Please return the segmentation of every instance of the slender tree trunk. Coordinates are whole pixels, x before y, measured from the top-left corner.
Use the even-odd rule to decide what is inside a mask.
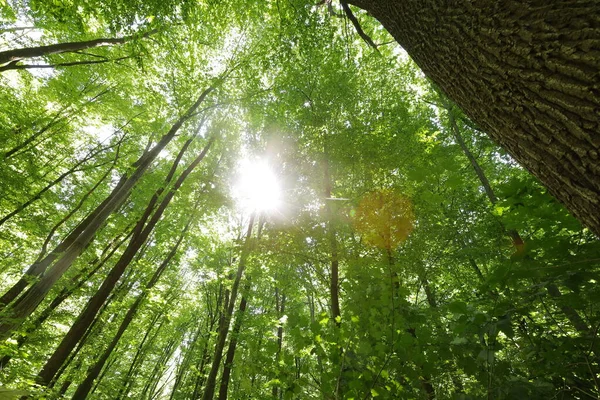
[[[102,331],[102,326],[95,330],[96,325],[100,320],[105,311],[112,302],[119,299],[130,290],[133,282],[128,282],[120,285],[103,306],[98,314],[98,318],[94,320],[79,342],[75,349],[57,372],[55,376],[55,380],[51,383],[50,387],[52,387],[58,380],[77,356],[92,334],[96,335],[98,333]],[[70,373],[61,386],[60,391],[62,394],[68,389],[73,382],[73,377],[82,364],[82,360],[78,359],[76,362]]]
[[[19,336],[17,340],[17,345],[19,349],[27,342],[31,334],[37,330],[50,316],[54,310],[64,302],[73,293],[79,289],[87,282],[88,282],[95,273],[104,266],[104,265],[120,247],[130,236],[130,234],[118,241],[116,239],[108,245],[105,249],[109,253],[105,256],[101,254],[100,258],[95,260],[95,263],[82,279],[83,271],[75,276],[72,280],[72,284],[66,286],[61,291],[43,311],[39,315],[23,335]],[[0,359],[0,370],[8,363],[12,357],[8,355]]]
[[[95,191],[109,176],[114,169],[119,158],[121,141],[120,141],[115,153],[115,156],[111,165],[95,184],[86,192],[75,206],[60,220],[54,225],[46,237],[36,261],[37,262],[41,261],[46,255],[48,246],[56,231],[78,211],[82,207],[85,202]]]
[[[68,121],[72,119],[74,115],[81,111],[88,105],[93,103],[101,97],[109,92],[111,88],[105,88],[89,99],[84,101],[80,108],[77,110],[73,110],[67,111],[74,105],[72,103],[63,107],[55,113],[51,120],[36,132],[35,132],[22,142],[6,152],[3,156],[5,161],[14,156],[21,153],[23,149],[30,145],[34,146],[33,142],[42,135],[62,121]],[[82,95],[86,92],[88,84],[83,88]],[[68,113],[63,116],[66,111]]]
[[[163,189],[159,188],[151,200],[143,215],[134,228],[132,239],[122,255],[110,272],[100,288],[88,302],[85,308],[42,369],[38,376],[38,384],[47,385],[52,381],[55,374],[76,344],[78,340],[94,319],[98,311],[109,295],[140,248],[144,244],[176,192],[187,177],[205,156],[213,142],[215,137],[212,137],[202,151],[196,158],[181,174],[173,186],[163,199],[151,218],[149,218]],[[165,185],[170,182],[182,156],[190,142],[188,141],[183,147],[175,161],[165,181]]]
[[[449,105],[445,105],[448,112],[450,127],[454,137],[473,168],[491,204],[495,205],[498,200],[496,195],[487,177],[478,162],[469,149],[464,140],[457,125],[456,120],[454,116],[452,107]],[[524,242],[517,231],[513,229],[506,231],[517,251],[523,251]]]
[[[227,400],[229,383],[234,360],[237,343],[247,305],[246,297],[250,289],[250,281],[247,281],[244,290],[246,294],[242,296],[239,308],[230,337],[230,341],[226,355],[218,396],[218,400]]]
[[[331,315],[335,325],[339,327],[341,324],[341,314],[339,296],[339,266],[338,245],[336,237],[335,220],[334,212],[333,212],[330,199],[332,194],[332,186],[328,160],[324,160],[325,178],[325,189],[324,193],[325,197],[325,208],[328,230],[328,238],[330,247],[331,259],[330,299],[331,303]]]
[[[198,367],[197,368],[198,374],[196,378],[191,399],[195,399],[199,398],[200,389],[202,388],[206,377],[204,373],[206,367],[211,360],[210,359],[209,347],[211,334],[215,328],[215,336],[218,337],[221,325],[223,323],[228,300],[228,290],[223,296],[223,286],[221,282],[215,308],[215,310],[223,310],[221,313],[215,312],[213,316],[207,320],[207,335],[205,339],[201,357],[197,363]],[[207,297],[207,303],[209,303],[208,296]]]
[[[207,337],[205,347],[204,345],[203,351],[198,368],[198,375],[194,387],[193,393],[191,398],[196,399],[200,398],[199,393],[204,384],[205,378],[204,371],[206,367],[210,361],[210,356],[208,344],[209,344],[209,339]]]
[[[169,399],[173,400],[176,394],[181,392],[185,383],[187,376],[190,371],[189,367],[197,345],[199,341],[199,338],[202,333],[202,324],[198,324],[198,325],[191,339],[191,343],[189,345],[186,350],[182,361],[178,366],[175,381],[173,385]]]
[[[16,49],[0,52],[0,64],[11,63],[17,62],[23,59],[41,57],[56,54],[71,52],[75,52],[91,48],[118,45],[126,43],[135,39],[144,38],[156,33],[156,29],[145,33],[128,36],[121,38],[102,38],[78,42],[71,42],[42,46]]]
[[[0,299],[0,307],[7,305],[16,299],[27,287],[32,280],[43,275],[50,264],[58,258],[60,254],[68,248],[84,230],[98,214],[101,209],[108,203],[109,196],[78,225],[61,243],[54,248],[52,252],[42,259],[36,261],[29,267],[20,280],[11,287]],[[122,182],[122,180],[113,191],[113,194]],[[0,318],[0,327],[2,322]]]
[[[237,273],[234,279],[229,300],[222,320],[220,325],[211,368],[209,373],[203,395],[201,400],[212,400],[215,392],[217,374],[219,370],[223,355],[223,351],[227,337],[233,312],[234,305],[236,301],[240,283],[246,266],[246,261],[250,251],[251,236],[255,218],[255,213],[253,213],[250,218],[246,235],[245,242],[242,249],[238,266]]]
[[[586,226],[600,236],[600,137],[600,119],[598,113],[600,106],[600,58],[597,53],[600,46],[600,2],[593,0],[528,1],[510,0],[499,2],[488,0],[457,1],[435,0],[349,0],[352,4],[364,9],[377,18],[429,77],[478,125],[534,175]]]
[[[133,320],[137,311],[148,293],[158,281],[173,257],[174,257],[191,223],[188,223],[184,229],[178,240],[146,285],[145,289],[137,298],[128,311],[120,325],[115,335],[109,345],[96,362],[90,369],[86,377],[78,387],[73,397],[75,399],[83,399],[87,397],[95,379],[98,377],[104,365],[116,347],[120,339],[129,325]]]
[[[18,328],[30,314],[34,311],[57,281],[68,269],[91,241],[100,227],[107,219],[125,200],[129,195],[133,187],[143,175],[152,162],[173,138],[185,122],[196,115],[196,112],[200,105],[214,88],[210,87],[201,93],[197,100],[187,111],[172,127],[151,150],[145,153],[134,163],[135,171],[129,178],[123,177],[113,192],[98,209],[92,212],[93,218],[86,219],[87,224],[79,226],[81,234],[76,235],[74,233],[64,240],[71,243],[63,243],[56,247],[61,249],[60,253],[54,252],[35,266],[36,272],[38,268],[44,271],[48,265],[58,258],[53,267],[20,298],[7,309],[6,318],[0,321],[0,339],[6,338],[13,330]]]
[[[470,151],[465,142],[457,125],[454,117],[451,105],[445,105],[448,112],[450,125],[453,135],[474,169],[484,189],[491,204],[496,204],[498,200],[486,175],[476,159]],[[566,305],[562,305],[559,300],[558,306],[570,322],[580,334],[587,335],[591,332],[587,324],[574,308]],[[524,242],[519,233],[513,229],[508,230],[502,225],[517,251],[522,253]],[[560,299],[562,295],[560,289],[554,283],[549,283],[545,285],[547,291],[550,296],[556,299]],[[599,355],[600,350],[594,341],[593,344],[594,352]]]
[[[167,363],[169,359],[175,350],[179,338],[175,337],[171,338],[163,348],[164,349],[159,359],[155,362],[155,366],[149,379],[142,393],[141,398],[146,398],[150,400],[154,398],[156,393],[156,390],[160,381],[160,378],[167,367]]]
[[[0,219],[0,227],[7,221],[37,201],[41,199],[44,194],[55,186],[62,182],[64,179],[76,172],[81,171],[80,166],[85,163],[91,159],[104,149],[102,147],[100,150],[91,152],[83,158],[75,163],[71,168],[61,174],[53,180],[40,190],[28,200],[22,204],[18,206],[11,212],[6,215]]]
[[[104,368],[99,376],[95,381],[93,386],[90,392],[90,397],[93,396],[93,395],[107,373],[111,368],[117,361],[120,358],[117,356],[115,356],[107,363],[105,368]],[[71,398],[76,399],[78,398],[75,395]]]
[[[38,69],[52,69],[68,67],[75,66],[87,65],[100,64],[111,62],[115,62],[124,60],[132,58],[132,56],[127,56],[123,57],[119,57],[112,59],[107,58],[98,60],[85,60],[81,61],[65,62],[53,64],[47,64],[43,65],[39,64],[18,64],[18,61],[14,61],[0,67],[0,72],[8,70],[15,70]]]
[[[281,319],[285,312],[285,303],[286,299],[285,294],[280,296],[278,287],[275,288],[276,308],[278,317]],[[281,355],[283,340],[283,324],[279,324],[277,331],[277,343],[278,345],[275,359],[277,364],[279,362]],[[278,399],[278,386],[273,385],[272,391],[272,395],[274,399]]]
[[[142,340],[138,345],[136,353],[124,378],[118,393],[115,399],[119,400],[127,396],[130,389],[131,384],[133,381],[132,377],[135,369],[142,363],[146,353],[145,350],[145,345],[149,336],[159,319],[162,319],[149,343],[153,342],[164,323],[163,312],[157,312],[152,319],[146,331]]]
[[[433,292],[430,286],[430,284],[426,276],[423,274],[421,278],[421,283],[423,286],[424,290],[426,294],[427,301],[430,307],[435,309],[436,307],[437,309],[437,303]]]

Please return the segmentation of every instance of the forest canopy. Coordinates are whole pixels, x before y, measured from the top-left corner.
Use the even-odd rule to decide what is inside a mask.
[[[586,95],[579,98],[580,114],[557,100],[556,112],[586,146],[560,140],[538,141],[551,149],[547,160],[521,142],[502,136],[509,126],[529,132],[527,107],[486,120],[490,106],[506,111],[503,101],[530,99],[516,90],[509,97],[463,90],[436,70],[436,57],[422,58],[421,48],[394,30],[394,21],[377,7],[386,1],[357,2],[260,1],[102,0],[0,0],[0,398],[145,399],[599,399],[600,255],[598,211],[587,213],[596,201],[592,140],[585,135],[597,126]],[[579,39],[590,51],[575,64],[584,69],[598,64],[599,23]],[[550,182],[560,173],[573,191],[564,193]],[[532,137],[555,124],[539,118]],[[572,146],[564,158],[552,159],[561,145]],[[561,169],[567,161],[576,166],[566,172]],[[526,155],[541,158],[539,167]],[[528,123],[504,124],[510,118]]]

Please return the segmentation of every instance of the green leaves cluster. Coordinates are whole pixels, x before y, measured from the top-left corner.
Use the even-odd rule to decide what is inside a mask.
[[[0,218],[9,217],[0,224],[0,290],[7,291],[33,262],[52,251],[113,189],[121,176],[133,173],[135,161],[164,135],[207,86],[216,87],[196,117],[186,122],[70,269],[21,328],[0,345],[0,390],[34,390],[51,398],[70,397],[116,333],[121,321],[189,222],[183,241],[158,283],[151,289],[95,381],[91,398],[201,398],[206,383],[220,328],[242,253],[248,215],[240,215],[229,193],[238,158],[246,154],[267,158],[282,182],[284,206],[276,212],[259,215],[228,333],[227,344],[237,341],[228,392],[230,398],[323,399],[358,399],[597,398],[599,269],[600,244],[538,184],[422,78],[422,74],[395,44],[380,45],[380,55],[364,45],[334,4],[318,6],[299,0],[285,2],[73,1],[12,2],[3,6],[3,17],[22,15],[46,35],[17,37],[9,31],[0,33],[12,48],[159,31],[128,43],[40,57],[33,61],[53,65],[84,59],[105,59],[104,63],[50,68],[47,75],[34,68],[0,72]],[[195,137],[182,157],[176,176],[201,152],[211,134],[218,138],[206,157],[177,192],[147,242],[141,247],[52,389],[34,385],[37,373],[122,255],[132,228],[162,184],[185,141]],[[374,21],[357,12],[364,29],[380,44],[391,40]],[[492,200],[468,155],[469,151],[495,194]],[[359,227],[365,214],[376,221],[367,232]],[[341,316],[332,315],[333,293],[338,294]],[[242,295],[248,304],[245,312],[238,309]],[[336,261],[339,284],[333,285]],[[458,143],[456,128],[467,148]]]

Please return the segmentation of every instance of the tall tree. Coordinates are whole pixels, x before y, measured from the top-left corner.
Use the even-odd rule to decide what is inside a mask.
[[[600,58],[597,53],[600,42],[600,4],[593,0],[563,1],[549,3],[543,0],[503,2],[501,6],[487,0],[453,3],[437,0],[396,2],[389,0],[349,0],[350,4],[360,7],[379,20],[429,77],[479,126],[545,185],[586,226],[600,236],[600,172],[598,158],[600,147],[598,140],[600,97],[598,91],[600,84]]]

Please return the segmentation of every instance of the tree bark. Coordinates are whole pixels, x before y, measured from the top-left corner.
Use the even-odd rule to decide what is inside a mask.
[[[285,310],[285,304],[286,298],[285,294],[280,296],[278,288],[276,286],[275,290],[276,308],[277,314],[279,318],[283,317]],[[283,340],[283,324],[279,324],[277,331],[277,343],[278,345],[275,360],[279,362],[281,355]],[[272,396],[274,400],[278,398],[279,387],[277,385],[273,385],[272,392]]]
[[[468,116],[538,179],[586,226],[600,236],[600,134],[600,49],[600,2],[593,0],[531,0],[526,2],[515,0],[496,1],[488,0],[457,1],[437,0],[349,0],[352,4],[364,9],[377,18],[421,68]]]
[[[17,347],[20,348],[27,342],[31,334],[37,330],[64,301],[91,279],[91,278],[112,256],[129,237],[130,234],[121,239],[117,238],[106,246],[101,257],[95,259],[91,264],[89,268],[79,273],[73,278],[71,283],[62,289],[61,291],[43,311],[38,315],[33,323],[27,329],[24,334],[20,335],[17,340]],[[6,355],[0,359],[0,369],[4,368],[8,362],[12,359],[12,356]],[[80,276],[85,273],[84,277]],[[107,253],[105,257],[103,253]]]
[[[146,344],[150,334],[160,319],[160,322],[157,327],[153,336],[149,341],[148,348],[153,343],[165,322],[163,317],[164,311],[159,311],[154,316],[148,325],[147,329],[143,338],[137,347],[137,350],[128,370],[123,380],[119,391],[115,397],[115,399],[119,400],[127,396],[133,382],[132,376],[134,375],[134,371],[142,364],[147,353]]]
[[[327,231],[330,248],[331,260],[330,296],[331,306],[331,311],[332,319],[337,327],[340,327],[341,323],[341,313],[339,297],[339,266],[338,245],[336,237],[335,220],[335,215],[329,200],[332,194],[332,185],[328,161],[327,158],[324,162],[324,172],[325,188],[324,192],[325,200],[325,210],[327,221]]]

